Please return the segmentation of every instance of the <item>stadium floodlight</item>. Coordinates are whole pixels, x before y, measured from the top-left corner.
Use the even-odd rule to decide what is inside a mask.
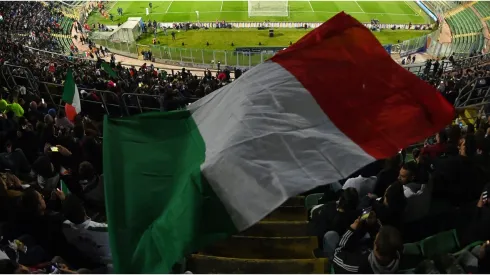
[[[248,0],[248,17],[260,16],[287,17],[289,16],[289,6],[287,0],[270,0],[266,1],[262,0]]]

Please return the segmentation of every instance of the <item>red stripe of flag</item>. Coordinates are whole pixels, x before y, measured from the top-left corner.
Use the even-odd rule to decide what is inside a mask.
[[[368,29],[352,17],[342,12],[337,15],[305,36],[292,46],[276,54],[271,60],[279,64],[295,76],[312,95],[325,113],[338,128],[367,153],[378,159],[394,155],[400,148],[404,148],[433,134],[449,124],[454,117],[454,108],[431,86],[397,64]]]

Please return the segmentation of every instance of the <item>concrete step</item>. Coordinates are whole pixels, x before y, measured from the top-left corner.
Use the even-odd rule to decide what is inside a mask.
[[[232,236],[232,237],[209,246],[201,250],[199,254],[209,255],[223,257],[250,259],[309,259],[314,258],[313,250],[318,247],[316,237],[261,237],[239,236]]]
[[[307,212],[305,207],[303,206],[280,206],[264,218],[263,221],[306,221],[307,219]]]
[[[238,235],[244,236],[267,237],[298,237],[309,236],[308,231],[308,221],[262,221],[244,231],[240,232]]]
[[[249,259],[229,258],[204,255],[194,254],[188,259],[187,266],[187,270],[191,271],[196,274],[218,274],[275,274],[323,274],[328,273],[327,263],[327,259],[278,259],[274,260],[256,259]]]

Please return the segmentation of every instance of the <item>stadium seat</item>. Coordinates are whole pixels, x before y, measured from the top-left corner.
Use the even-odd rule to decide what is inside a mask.
[[[462,249],[452,255],[456,257],[463,253],[465,251],[470,251],[475,247],[479,245],[481,245],[485,242],[483,241],[476,241],[468,245]]]
[[[446,253],[453,253],[457,251],[460,247],[455,230],[450,230],[448,231],[442,232],[435,235],[427,238],[421,241],[420,244],[424,257],[429,258]]]
[[[318,205],[318,201],[322,198],[323,194],[324,193],[315,193],[317,194],[312,194],[308,195],[305,199],[305,208],[308,210],[312,208],[313,206]]]
[[[419,243],[405,243],[404,246],[403,255],[410,255],[419,256],[423,255],[421,248]]]

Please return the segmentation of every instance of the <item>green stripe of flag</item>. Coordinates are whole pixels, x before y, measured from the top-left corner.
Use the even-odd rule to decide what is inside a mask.
[[[237,231],[222,204],[206,180],[201,174],[200,166],[205,158],[205,144],[193,119],[187,110],[159,113],[149,113],[127,118],[106,118],[104,122],[104,179],[111,249],[116,273],[168,273],[174,264],[185,256],[215,241],[226,237]]]
[[[63,92],[62,99],[65,103],[72,104],[75,91],[75,83],[73,77],[72,70],[73,69],[69,68],[65,79]]]
[[[110,64],[106,62],[102,62],[101,66],[104,71],[108,73],[111,77],[116,78],[118,78],[118,74],[111,68]]]

